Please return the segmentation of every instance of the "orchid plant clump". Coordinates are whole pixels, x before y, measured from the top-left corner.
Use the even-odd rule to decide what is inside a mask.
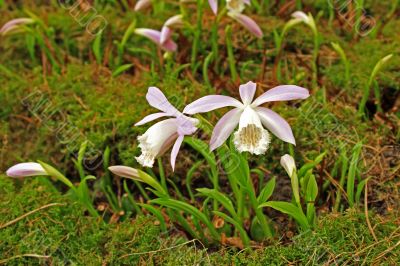
[[[317,85],[318,65],[317,63],[320,45],[321,43],[321,35],[319,34],[316,22],[312,14],[310,13],[306,14],[301,11],[297,11],[292,14],[292,19],[287,22],[284,26],[280,34],[276,31],[274,31],[274,38],[277,49],[277,61],[275,62],[277,70],[276,73],[276,79],[280,81],[280,62],[279,60],[281,55],[283,44],[284,38],[289,30],[298,24],[303,23],[310,28],[313,34],[314,45],[313,52],[312,68],[313,70],[313,85],[315,86]]]
[[[183,194],[172,181],[166,179],[165,172],[159,160],[159,176],[126,166],[113,166],[107,167],[111,172],[119,176],[133,180],[136,184],[145,183],[156,198],[151,199],[143,189],[140,190],[144,198],[148,198],[150,203],[136,203],[125,182],[124,187],[130,201],[139,214],[140,207],[154,214],[159,220],[163,230],[167,229],[167,223],[160,210],[153,205],[159,205],[165,208],[172,222],[180,224],[188,234],[195,238],[201,239],[206,243],[219,242],[228,237],[240,247],[250,246],[251,239],[260,241],[274,235],[272,220],[263,212],[262,207],[271,207],[290,215],[298,222],[301,228],[308,229],[314,225],[315,217],[314,202],[318,190],[311,172],[313,165],[301,174],[297,174],[292,157],[286,155],[282,157],[281,163],[291,179],[294,195],[294,203],[268,201],[275,188],[275,177],[266,182],[261,174],[259,187],[255,187],[251,175],[257,169],[250,169],[246,153],[258,155],[266,154],[272,138],[270,132],[282,140],[295,145],[295,139],[288,123],[274,111],[260,106],[268,102],[304,99],[310,96],[308,90],[294,85],[284,85],[275,87],[255,98],[257,87],[255,83],[249,82],[239,87],[241,101],[231,97],[222,95],[211,95],[201,98],[186,106],[181,112],[172,105],[161,91],[155,87],[149,87],[146,98],[151,106],[161,111],[147,116],[134,125],[139,126],[158,119],[165,118],[149,127],[138,139],[141,155],[136,157],[137,162],[144,167],[152,168],[156,160],[172,147],[170,163],[174,171],[181,144],[186,143],[199,152],[206,160],[210,169],[209,177],[213,185],[213,188],[197,188],[198,195],[193,193],[189,174],[187,188],[192,200],[192,205],[182,196],[175,198],[171,190],[167,185],[167,180],[179,196]],[[10,168],[7,172],[8,176],[17,177],[39,175],[49,175],[55,177],[68,186],[76,197],[92,215],[98,216],[98,212],[94,209],[86,181],[95,178],[84,174],[82,158],[87,145],[82,145],[76,165],[81,176],[81,182],[76,188],[67,178],[52,167],[42,163],[23,163]],[[220,119],[213,130],[209,149],[203,141],[191,136],[200,128],[208,128],[200,114],[228,106],[235,107]],[[221,174],[226,175],[232,194],[222,191],[219,186]],[[307,211],[305,215],[302,206],[303,201],[307,203]],[[217,155],[223,168],[222,173],[218,168]],[[196,163],[189,172],[195,171],[200,164]],[[202,206],[196,198],[204,198]],[[227,141],[237,127],[237,131],[233,133],[232,141]],[[197,118],[189,117],[197,113]]]
[[[171,166],[174,171],[177,154],[185,136],[189,136],[195,133],[200,120],[188,117],[190,115],[211,111],[226,106],[236,107],[224,115],[214,128],[211,138],[209,151],[204,151],[206,147],[201,140],[191,140],[187,142],[207,159],[210,168],[215,173],[213,166],[217,164],[213,151],[218,149],[218,153],[233,193],[233,198],[221,191],[217,183],[213,182],[213,188],[200,188],[196,190],[205,198],[202,208],[190,205],[184,200],[172,199],[169,193],[162,176],[160,185],[154,176],[148,185],[158,189],[152,191],[160,198],[150,201],[168,209],[189,214],[195,225],[198,232],[191,231],[193,236],[202,233],[201,222],[206,226],[212,239],[220,242],[220,234],[226,234],[226,225],[215,228],[212,222],[218,218],[233,226],[234,232],[231,236],[240,235],[240,246],[248,246],[250,239],[261,240],[273,235],[271,220],[262,211],[261,207],[268,206],[283,211],[277,207],[280,203],[265,205],[272,194],[275,186],[275,178],[263,185],[258,195],[251,179],[249,165],[242,152],[259,155],[266,152],[271,140],[268,130],[284,141],[295,144],[295,140],[289,124],[276,113],[269,109],[259,106],[267,102],[306,99],[309,95],[308,90],[297,86],[291,85],[278,86],[266,92],[253,101],[256,90],[256,83],[249,82],[240,86],[239,90],[242,102],[230,97],[221,95],[214,95],[206,96],[190,104],[181,112],[171,105],[159,89],[150,87],[146,97],[150,105],[162,111],[161,113],[150,114],[135,125],[140,125],[164,117],[172,117],[156,123],[138,138],[142,154],[136,158],[140,165],[147,167],[153,166],[154,159],[162,154],[169,147],[173,145],[171,156]],[[133,178],[146,183],[139,175],[136,169],[124,166],[114,166],[109,169],[118,176]],[[304,219],[298,220],[296,214],[290,213],[299,223],[304,228],[311,228],[313,223],[304,223]],[[239,130],[233,134],[233,146],[224,144],[239,124]],[[295,194],[298,209],[302,211],[298,193]],[[210,214],[208,203],[211,199],[214,203]],[[246,220],[250,220],[250,227],[246,228]],[[208,236],[204,235],[200,238],[206,240]],[[310,214],[310,221],[316,217]],[[189,184],[189,194],[193,195]],[[246,198],[250,198],[250,202],[246,202]],[[229,213],[221,212],[221,208]],[[316,197],[315,193],[310,196]],[[155,181],[158,185],[154,186]]]
[[[69,188],[68,194],[74,199],[81,204],[83,208],[87,210],[90,214],[95,217],[100,217],[93,205],[93,199],[90,195],[90,191],[86,181],[90,180],[94,180],[97,178],[93,176],[85,174],[84,165],[83,166],[84,155],[87,148],[87,142],[83,142],[81,146],[78,155],[77,160],[74,161],[75,165],[80,177],[80,182],[76,185],[73,184],[72,181],[52,166],[43,162],[39,161],[37,163],[33,162],[21,163],[15,165],[9,168],[6,172],[7,175],[14,178],[19,178],[35,176],[49,176],[61,182]]]

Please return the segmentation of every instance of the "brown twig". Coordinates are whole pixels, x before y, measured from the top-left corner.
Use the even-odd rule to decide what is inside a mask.
[[[51,257],[46,255],[30,254],[23,254],[21,255],[17,255],[6,259],[0,260],[0,264],[5,264],[9,261],[15,259],[25,257],[37,258],[41,259],[42,258],[47,259]]]
[[[63,206],[67,204],[59,203],[51,203],[49,204],[48,204],[36,209],[24,214],[17,218],[4,224],[0,225],[0,229],[2,229],[15,223],[25,218],[26,217],[39,211],[53,206]]]
[[[378,242],[378,240],[372,227],[369,219],[368,210],[368,179],[365,184],[364,201],[364,208],[366,219],[367,225],[371,234],[376,242]]]

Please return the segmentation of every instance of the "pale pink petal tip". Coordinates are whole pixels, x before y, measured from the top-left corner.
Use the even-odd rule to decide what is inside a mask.
[[[296,145],[295,139],[292,132],[290,125],[279,115],[275,112],[269,109],[262,107],[257,107],[256,110],[260,118],[263,125],[276,136],[280,139],[291,144]]]
[[[159,88],[155,87],[149,87],[146,96],[146,98],[148,102],[151,106],[160,110],[170,115],[175,116],[179,114],[180,112],[171,104],[163,93]]]
[[[139,0],[136,4],[134,8],[135,11],[140,11],[150,6],[151,4],[151,0]]]
[[[302,11],[297,11],[293,13],[292,16],[294,18],[299,19],[305,22],[307,22],[309,19],[308,15],[306,14]]]
[[[202,113],[211,111],[220,108],[229,106],[238,107],[243,107],[242,103],[236,99],[228,96],[218,95],[209,95],[201,98],[195,101],[188,105],[184,108],[183,113],[190,114]]]
[[[135,179],[138,178],[139,175],[137,169],[131,167],[119,165],[115,166],[111,166],[107,168],[115,175],[127,178],[131,178]]]
[[[248,104],[249,104],[253,101],[254,95],[256,91],[256,83],[249,81],[248,83],[240,85],[239,90],[242,101],[245,105]]]
[[[39,176],[42,175],[48,175],[46,171],[44,169],[39,163],[29,162],[27,163],[20,163],[13,166],[6,171],[7,176],[16,178],[17,177]]]
[[[17,18],[19,19],[15,19],[11,20],[5,24],[0,28],[0,33],[1,35],[5,35],[7,33],[12,31],[13,30],[18,28],[19,26],[29,24],[34,23],[34,20],[30,18]]]
[[[262,38],[264,36],[263,35],[262,31],[258,25],[254,20],[247,16],[239,13],[237,12],[230,12],[227,14],[237,21],[242,25],[249,31],[258,38]]]
[[[292,100],[305,99],[309,97],[310,95],[308,89],[303,88],[295,85],[280,85],[269,90],[264,93],[256,99],[254,101],[252,104],[254,106],[258,106],[262,104],[267,102]]]
[[[178,154],[182,143],[184,139],[184,135],[180,135],[175,142],[175,143],[172,149],[171,154],[171,163],[170,161],[173,171],[175,170],[175,166],[176,158]]]
[[[217,14],[218,10],[218,0],[208,0],[208,2],[214,14]]]

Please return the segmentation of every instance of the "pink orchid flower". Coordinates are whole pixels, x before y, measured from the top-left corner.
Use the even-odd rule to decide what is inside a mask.
[[[179,26],[183,24],[183,16],[181,15],[175,15],[167,20],[164,24],[162,28],[161,33],[160,42],[163,44],[171,38],[172,32],[172,27],[174,27]]]
[[[48,174],[42,166],[38,163],[30,162],[26,162],[28,163],[20,163],[13,166],[9,168],[6,172],[7,176],[16,178],[21,177],[35,176],[39,176],[48,175]]]
[[[183,24],[182,15],[177,15],[168,19],[164,24],[161,31],[154,30],[152,29],[140,28],[135,30],[135,34],[141,35],[148,38],[155,43],[162,49],[169,52],[173,52],[177,50],[177,44],[171,39],[172,33],[172,27],[177,26]]]
[[[161,32],[156,30],[143,28],[137,28],[139,29],[135,29],[135,33],[139,35],[143,36],[149,39],[156,44],[162,49],[168,52],[173,52],[177,50],[177,45],[173,40],[169,39],[168,39],[162,43],[161,42]]]
[[[228,15],[238,22],[258,38],[262,38],[263,34],[260,28],[254,20],[247,16],[242,14],[243,10],[245,9],[245,5],[250,5],[250,0],[226,0],[226,6],[228,10]],[[208,0],[209,4],[214,13],[217,14],[218,6],[218,1],[216,0]]]
[[[3,25],[4,26],[0,28],[0,35],[5,35],[10,32],[15,31],[21,28],[21,26],[34,23],[34,20],[30,18],[17,18],[19,19],[14,19],[10,21]]]
[[[139,145],[142,151],[142,154],[136,158],[141,165],[147,167],[152,167],[154,163],[155,158],[163,154],[172,144],[175,141],[172,149],[170,162],[174,171],[176,158],[185,135],[192,135],[197,129],[198,120],[186,116],[180,112],[173,106],[169,102],[163,93],[157,87],[150,87],[145,97],[151,106],[162,111],[162,112],[151,114],[147,116],[134,125],[139,126],[162,117],[173,117],[156,123],[152,126],[142,135],[138,137]]]
[[[211,151],[221,146],[228,138],[236,127],[239,125],[239,129],[234,134],[234,143],[237,149],[241,152],[245,151],[259,155],[265,153],[270,143],[270,135],[266,128],[280,139],[284,141],[295,145],[295,140],[291,129],[289,125],[285,120],[272,110],[260,106],[267,102],[281,101],[301,99],[306,99],[309,95],[309,90],[293,85],[282,85],[271,89],[264,93],[253,101],[256,89],[256,84],[252,82],[239,86],[241,102],[234,98],[228,96],[216,95],[211,95],[200,98],[187,106],[182,112],[186,114],[193,114],[206,112],[220,108],[229,106],[236,107],[224,115],[218,122],[213,131],[210,143],[210,147]]]

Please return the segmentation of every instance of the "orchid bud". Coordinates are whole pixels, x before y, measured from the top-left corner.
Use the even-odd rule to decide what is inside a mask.
[[[139,181],[143,181],[139,178],[139,174],[137,169],[126,166],[110,166],[108,169],[113,173],[118,176],[119,176],[135,180]]]
[[[280,162],[282,166],[286,171],[290,177],[292,177],[294,172],[296,171],[296,167],[295,162],[292,156],[285,154],[286,155],[282,156]]]
[[[38,176],[49,175],[42,166],[38,163],[30,162],[26,162],[28,163],[20,163],[13,166],[9,168],[6,172],[7,176],[16,178],[21,177],[34,176]]]

